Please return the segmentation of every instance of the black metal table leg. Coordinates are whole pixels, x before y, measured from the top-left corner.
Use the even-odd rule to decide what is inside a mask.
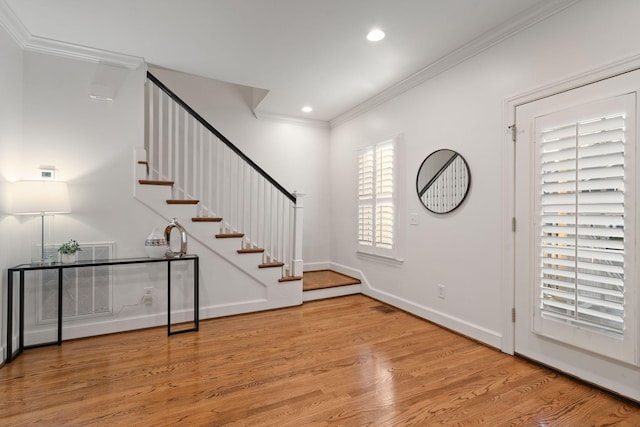
[[[194,258],[194,315],[195,331],[199,331],[199,258]]]
[[[11,270],[9,270],[7,284],[8,282],[8,288],[7,293],[8,297],[7,308],[7,345],[6,343],[7,352],[6,363],[10,363],[13,358],[12,348],[13,334],[13,278],[14,272]]]
[[[176,331],[171,331],[171,269],[168,265],[168,294],[169,292],[168,301],[168,335],[174,335],[189,332],[199,331],[199,257],[188,258],[180,261],[185,261],[192,260],[194,264],[194,306],[193,327],[188,329],[183,329]]]
[[[57,344],[60,345],[62,344],[63,310],[63,270],[61,266],[58,270],[58,320],[57,318],[58,323]]]
[[[171,329],[171,262],[167,262],[167,299],[167,310],[168,314],[167,334],[170,335],[172,334]]]
[[[20,308],[19,306],[20,311],[19,322],[19,335],[18,354],[22,352],[24,348],[24,308],[25,302],[24,275],[25,275],[24,271],[20,271],[19,280],[20,281],[19,286],[19,302]]]

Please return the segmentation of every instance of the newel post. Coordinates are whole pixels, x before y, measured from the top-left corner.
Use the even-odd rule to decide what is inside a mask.
[[[296,197],[296,202],[294,208],[294,231],[293,248],[292,275],[296,277],[301,277],[303,273],[302,245],[303,239],[303,210],[304,206],[302,200],[306,193],[301,192],[294,192],[293,193]]]

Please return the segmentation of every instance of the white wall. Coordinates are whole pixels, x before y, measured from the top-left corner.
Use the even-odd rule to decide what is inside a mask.
[[[269,120],[256,120],[244,99],[241,88],[232,84],[150,66],[152,73],[258,165],[289,191],[301,191],[307,194],[303,197],[304,211],[303,250],[304,264],[329,261],[329,208],[331,204],[328,175],[329,133],[328,129]]]
[[[58,179],[67,182],[69,186],[72,214],[55,216],[55,241],[60,242],[73,238],[82,242],[95,242],[116,241],[117,255],[124,257],[143,254],[142,244],[149,230],[139,229],[144,211],[131,197],[133,176],[132,149],[142,138],[144,69],[127,71],[127,77],[114,102],[95,101],[89,98],[89,86],[97,64],[49,55],[26,52],[24,64],[24,135],[22,157],[16,161],[20,166],[22,178],[31,178],[40,165],[54,165],[58,170]]]
[[[1,287],[0,298],[0,336],[4,337],[6,332],[6,296],[7,282],[6,269],[19,262],[19,256],[22,246],[19,232],[17,230],[19,224],[16,218],[7,214],[7,183],[18,178],[19,171],[13,160],[20,157],[22,136],[22,89],[23,55],[21,50],[1,27],[0,30],[0,54],[3,64],[0,68],[0,91],[2,98],[0,105],[0,234],[2,242],[0,246],[0,283]],[[0,359],[4,359],[4,340],[2,340]]]
[[[82,244],[106,242],[115,242],[116,257],[144,256],[144,241],[154,225],[163,225],[164,221],[156,220],[132,197],[133,179],[133,148],[143,140],[144,68],[123,71],[127,75],[113,103],[89,99],[89,87],[98,64],[25,51],[23,74],[23,139],[20,154],[10,159],[18,170],[15,179],[35,178],[39,165],[54,165],[58,171],[58,179],[68,183],[72,213],[56,216],[48,223],[54,227],[47,235],[48,243],[60,243],[73,238]],[[129,273],[114,272],[113,310],[120,315],[93,321],[71,322],[64,338],[128,329],[136,324],[130,319],[162,312],[161,294],[153,307],[125,307],[139,302],[145,286],[150,284],[139,280],[129,280]],[[40,222],[39,217],[23,217],[18,230],[29,248],[20,255],[19,263],[30,262],[31,247],[39,243],[38,229]],[[141,321],[144,326],[156,325],[164,319],[153,318]],[[29,330],[29,334],[50,329],[51,325],[43,324]],[[32,324],[32,312],[28,310],[27,323]],[[33,337],[28,335],[25,342],[30,343]],[[28,301],[26,307],[37,307]],[[76,329],[81,325],[94,325],[92,326]],[[162,289],[159,281],[155,286]]]
[[[505,220],[503,191],[505,187],[503,157],[507,122],[504,116],[505,101],[510,97],[547,85],[638,53],[640,2],[627,0],[600,1],[584,0],[555,16],[484,52],[390,101],[332,130],[330,164],[332,208],[331,217],[331,259],[335,264],[350,267],[364,275],[370,286],[368,293],[499,348],[506,338],[506,303],[503,298],[504,280],[504,264],[513,261],[503,258],[503,236],[509,237],[511,224]],[[401,208],[400,227],[405,234],[404,263],[400,266],[391,266],[359,258],[356,254],[356,151],[358,147],[380,141],[400,133],[404,134],[406,167],[404,174],[405,203]],[[442,147],[459,151],[469,163],[472,180],[469,196],[459,209],[448,215],[433,215],[422,207],[416,195],[415,177],[422,160],[430,153]],[[418,213],[420,225],[408,225],[409,213]],[[446,299],[437,298],[437,283],[446,286]]]

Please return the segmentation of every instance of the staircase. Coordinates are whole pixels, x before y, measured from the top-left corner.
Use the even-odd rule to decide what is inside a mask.
[[[211,251],[264,284],[302,280],[302,206],[300,193],[291,193],[286,190],[161,82],[151,74],[147,73],[145,122],[146,128],[145,148],[136,149],[134,156],[136,181],[134,190],[135,198],[168,221],[176,217],[185,227],[191,239],[195,239]]]

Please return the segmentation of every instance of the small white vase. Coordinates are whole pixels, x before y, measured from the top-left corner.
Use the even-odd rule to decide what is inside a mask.
[[[70,254],[64,253],[61,254],[61,261],[63,264],[67,264],[74,263],[77,261],[77,253],[78,252]]]
[[[164,257],[167,251],[167,243],[163,233],[158,228],[154,228],[150,235],[149,235],[145,241],[145,251],[148,257],[153,258],[160,258]]]

